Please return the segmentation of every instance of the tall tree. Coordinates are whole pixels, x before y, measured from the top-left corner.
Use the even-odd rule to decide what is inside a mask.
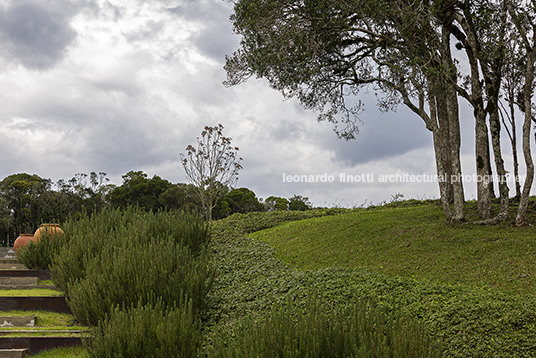
[[[515,197],[518,201],[521,197],[521,188],[519,174],[519,164],[517,142],[517,134],[516,107],[522,107],[523,98],[519,99],[519,94],[522,94],[524,75],[525,74],[523,60],[521,40],[516,31],[510,31],[511,35],[508,40],[506,46],[507,50],[505,54],[507,58],[506,62],[511,65],[504,68],[504,76],[503,91],[504,99],[508,104],[508,109],[503,106],[502,117],[504,127],[508,134],[513,155],[513,162],[515,189]]]
[[[213,208],[215,207],[219,198],[230,188],[232,188],[238,179],[239,172],[242,168],[241,164],[242,158],[238,157],[238,147],[232,147],[230,138],[223,135],[223,125],[219,124],[213,127],[206,126],[197,139],[197,147],[190,145],[186,148],[187,154],[180,154],[183,166],[185,170],[188,181],[195,186],[203,207],[207,220],[211,221]]]
[[[354,105],[347,104],[363,87],[372,86],[386,93],[380,104],[386,110],[402,102],[422,118],[434,137],[438,175],[446,180],[439,182],[444,211],[448,220],[463,220],[463,186],[461,181],[451,182],[451,176],[461,177],[461,165],[459,159],[460,139],[457,96],[445,77],[456,81],[457,75],[450,52],[450,34],[438,19],[450,10],[441,6],[435,6],[425,1],[414,2],[374,0],[357,1],[347,0],[337,1],[240,0],[235,3],[235,11],[231,18],[235,31],[242,36],[240,49],[228,58],[225,66],[228,76],[227,85],[236,85],[253,76],[266,78],[271,87],[282,92],[285,97],[296,97],[305,108],[319,111],[319,120],[327,120],[335,123],[335,131],[341,138],[353,139],[358,130],[358,116],[362,108],[359,101]],[[449,204],[455,202],[453,214]]]
[[[130,205],[138,205],[146,210],[151,210],[156,211],[163,207],[159,201],[159,196],[165,192],[172,184],[168,181],[156,175],[150,178],[142,171],[131,171],[121,177],[124,179],[122,185],[113,189],[110,193],[110,198],[111,204],[115,207],[120,207],[124,208]]]
[[[25,173],[11,175],[3,179],[0,183],[0,195],[4,198],[4,203],[11,212],[12,218],[13,232],[9,233],[10,238],[21,233],[33,233],[41,223],[43,207],[41,200],[45,193],[51,190],[52,180],[42,178],[37,175],[32,175]]]
[[[520,2],[513,0],[505,0],[510,14],[521,39],[522,45],[524,51],[525,71],[524,85],[521,94],[520,108],[524,113],[523,136],[523,152],[527,169],[527,173],[516,217],[516,225],[526,225],[526,212],[528,205],[528,201],[534,178],[534,165],[532,157],[530,145],[531,121],[533,120],[532,109],[532,95],[534,87],[534,74],[536,58],[536,1]]]

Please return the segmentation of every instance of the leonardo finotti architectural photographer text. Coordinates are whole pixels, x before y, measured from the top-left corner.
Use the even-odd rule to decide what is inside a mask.
[[[515,176],[508,174],[506,176],[490,175],[483,176],[474,174],[466,175],[443,175],[443,176],[427,174],[411,174],[407,173],[385,174],[364,173],[354,174],[341,173],[336,175],[326,173],[320,174],[306,174],[296,175],[283,173],[283,182],[288,183],[331,183],[335,182],[342,183],[372,183],[376,182],[383,183],[412,183],[455,182],[515,182]],[[518,180],[522,182],[525,180],[525,176],[518,176]]]

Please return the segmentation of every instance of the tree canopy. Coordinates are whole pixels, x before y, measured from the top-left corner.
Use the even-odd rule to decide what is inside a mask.
[[[379,104],[381,110],[390,110],[402,103],[420,117],[433,136],[438,176],[450,179],[439,183],[441,197],[447,220],[463,221],[464,188],[461,179],[459,106],[458,97],[464,98],[474,109],[475,133],[475,165],[478,176],[477,187],[480,217],[490,219],[491,198],[494,194],[493,184],[489,179],[494,170],[502,179],[506,174],[499,135],[501,127],[499,108],[501,88],[505,82],[503,74],[507,72],[519,90],[519,79],[532,90],[533,82],[531,75],[518,76],[525,63],[534,63],[530,56],[532,45],[515,46],[516,58],[508,55],[508,45],[524,38],[523,31],[532,33],[534,26],[534,3],[499,0],[460,1],[446,2],[441,0],[397,1],[373,0],[356,1],[350,0],[237,0],[231,18],[236,33],[242,36],[239,49],[226,59],[227,86],[237,85],[251,77],[261,77],[287,98],[296,97],[305,108],[318,111],[320,120],[333,121],[338,136],[355,140],[363,108],[358,96],[364,87],[371,88],[380,93]],[[508,185],[500,180],[501,212],[492,222],[503,220],[508,214]],[[526,185],[532,186],[530,159],[525,159],[529,174]],[[532,106],[517,100],[520,111]],[[495,160],[495,169],[491,163],[490,148]],[[468,68],[460,66],[460,61],[468,61]],[[527,36],[520,42],[526,44],[532,40]],[[525,158],[530,156],[526,149]]]

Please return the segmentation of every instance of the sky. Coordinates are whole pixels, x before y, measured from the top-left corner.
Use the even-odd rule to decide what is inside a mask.
[[[225,57],[238,49],[240,37],[233,32],[229,19],[233,4],[225,0],[75,0],[0,0],[0,179],[15,173],[35,174],[53,181],[72,178],[76,173],[105,172],[111,183],[121,185],[123,175],[130,171],[143,171],[150,177],[157,175],[174,183],[187,181],[179,156],[189,144],[194,144],[205,126],[224,125],[224,132],[239,149],[243,167],[237,186],[252,189],[259,197],[304,195],[316,206],[357,206],[388,201],[400,193],[407,199],[439,198],[438,183],[431,177],[436,173],[431,134],[421,119],[402,106],[396,112],[380,113],[373,90],[363,92],[358,98],[365,103],[358,136],[352,141],[338,140],[331,123],[317,122],[317,113],[303,110],[296,100],[285,100],[262,79],[252,79],[236,87],[227,88],[221,83],[227,78],[224,69]],[[461,119],[463,173],[468,175],[474,174],[474,124],[471,110],[462,103]],[[467,199],[475,199],[476,184],[469,182],[465,187]],[[507,170],[511,170],[511,160],[505,148]]]

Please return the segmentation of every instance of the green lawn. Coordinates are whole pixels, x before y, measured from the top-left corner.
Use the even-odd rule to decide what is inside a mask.
[[[454,284],[485,285],[499,288],[513,294],[534,294],[536,290],[536,231],[534,227],[516,227],[509,221],[497,226],[485,226],[470,224],[445,224],[441,207],[436,204],[427,204],[422,206],[364,210],[346,214],[292,222],[254,233],[251,237],[266,242],[275,249],[276,256],[292,266],[302,269],[312,269],[332,267],[355,268],[366,268],[391,275],[410,277]]]
[[[11,297],[38,296],[64,296],[63,292],[54,289],[44,288],[33,288],[31,289],[10,289],[0,290],[0,296],[7,297]]]
[[[35,355],[31,355],[31,357],[36,358],[78,358],[87,357],[87,351],[81,346],[74,346],[72,347],[67,347],[54,349],[40,352],[40,353]]]

